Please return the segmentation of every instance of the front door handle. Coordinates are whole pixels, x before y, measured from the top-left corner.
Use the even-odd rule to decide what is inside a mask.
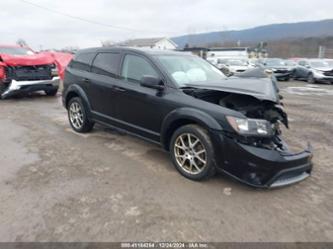
[[[125,88],[121,88],[121,87],[114,86],[113,89],[114,90],[120,92],[124,92],[127,90]]]
[[[83,80],[82,78],[82,82],[86,83],[90,83],[90,80],[88,78],[84,78]]]

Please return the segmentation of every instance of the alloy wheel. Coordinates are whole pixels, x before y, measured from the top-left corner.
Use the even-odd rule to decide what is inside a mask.
[[[187,173],[195,175],[201,173],[205,168],[207,164],[207,153],[206,149],[200,139],[194,135],[189,133],[183,133],[178,136],[175,141],[174,146],[174,153],[178,166]]]
[[[69,108],[69,114],[70,120],[75,129],[81,129],[84,123],[83,116],[83,112],[81,107],[79,103],[77,102],[72,102]]]

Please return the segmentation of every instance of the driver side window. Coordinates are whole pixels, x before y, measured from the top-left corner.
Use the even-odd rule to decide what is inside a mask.
[[[149,62],[145,59],[139,56],[133,55],[128,55],[130,54],[126,55],[123,63],[121,75],[123,79],[133,82],[140,82],[143,76],[150,76],[159,77],[158,73],[156,71]]]

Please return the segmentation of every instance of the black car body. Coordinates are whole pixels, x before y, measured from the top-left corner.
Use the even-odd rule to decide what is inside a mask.
[[[181,136],[193,134],[201,140],[208,166],[213,164],[214,169],[225,173],[251,186],[268,188],[288,185],[302,180],[309,176],[312,169],[312,153],[310,148],[300,153],[291,153],[281,138],[280,123],[288,124],[287,115],[284,111],[275,85],[270,78],[250,78],[224,77],[218,69],[198,57],[178,52],[130,49],[126,48],[95,48],[80,51],[66,69],[64,82],[63,105],[67,108],[71,125],[76,131],[83,132],[90,130],[94,122],[115,127],[162,145],[171,155],[183,157],[182,161],[192,165],[191,151],[177,153],[179,145],[192,144],[198,142],[191,137],[185,142]],[[201,82],[203,75],[197,65],[200,65],[220,80]],[[184,80],[184,73],[180,69],[191,65],[196,65],[187,71],[189,77],[197,78],[190,83],[178,83]],[[191,179],[199,180],[204,176],[194,177],[180,170],[183,175]],[[75,126],[80,123],[89,124],[84,128]],[[244,134],[237,131],[238,127],[245,130]],[[191,133],[192,129],[200,131]],[[248,124],[245,128],[241,124]]]
[[[288,81],[293,75],[293,68],[292,68],[286,64],[284,60],[277,58],[270,58],[262,61],[261,60],[261,65],[267,70],[271,71],[275,76],[277,80],[282,81]]]
[[[296,79],[302,80],[306,80],[309,83],[323,83],[332,84],[333,82],[333,68],[332,64],[329,63],[323,59],[302,59],[298,61],[298,64],[295,70],[294,77]]]

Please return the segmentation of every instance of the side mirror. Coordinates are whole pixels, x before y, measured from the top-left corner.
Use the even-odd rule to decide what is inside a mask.
[[[163,90],[164,88],[163,81],[159,78],[152,76],[146,75],[142,77],[141,82],[141,86],[145,87],[159,90]]]

